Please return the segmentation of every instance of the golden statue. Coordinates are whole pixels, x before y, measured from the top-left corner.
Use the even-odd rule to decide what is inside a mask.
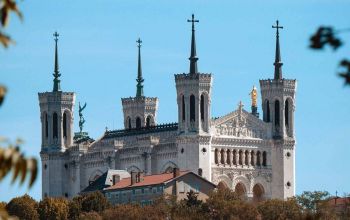
[[[253,107],[257,107],[257,90],[255,86],[253,86],[253,88],[250,94],[251,96],[252,105]]]

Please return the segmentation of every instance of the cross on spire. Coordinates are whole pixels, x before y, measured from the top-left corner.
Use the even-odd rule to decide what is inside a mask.
[[[137,45],[139,49],[141,46],[142,40],[139,38],[136,42],[139,44]]]
[[[195,28],[194,23],[198,23],[199,21],[200,20],[195,20],[194,15],[193,13],[192,15],[192,19],[188,19],[187,22],[191,22],[192,24],[192,30],[191,47],[191,54],[189,58],[190,62],[190,74],[194,74],[198,73],[197,63],[198,59],[196,55],[196,51],[195,34]]]
[[[195,20],[194,18],[194,14],[192,14],[192,19],[191,20],[189,19],[188,18],[187,22],[192,22],[192,29],[194,32],[195,28],[194,27],[194,23],[198,23],[199,21],[200,20]]]
[[[136,81],[137,81],[137,88],[136,97],[142,97],[144,96],[143,91],[143,84],[144,80],[142,76],[141,58],[141,44],[142,42],[140,38],[135,42],[137,42],[138,52],[138,73]]]
[[[53,77],[54,75],[54,81],[53,79],[54,84],[53,88],[53,92],[56,92],[61,91],[60,84],[60,79],[58,78],[62,75],[59,73],[58,56],[58,46],[57,46],[59,34],[58,35],[57,31],[52,35],[54,36],[55,44],[55,57],[54,72]]]
[[[280,21],[276,20],[276,26],[272,25],[273,26],[271,27],[276,29],[276,45],[275,60],[274,64],[275,68],[274,77],[275,80],[279,80],[282,79],[282,67],[283,63],[281,61],[280,47],[279,42],[279,29],[283,29],[283,26],[279,26],[279,22]]]

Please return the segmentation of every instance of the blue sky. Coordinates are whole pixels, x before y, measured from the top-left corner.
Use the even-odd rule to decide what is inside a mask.
[[[308,39],[319,25],[330,25],[340,28],[349,28],[348,15],[350,2],[343,0],[277,1],[212,1],[206,0],[198,1],[135,1],[73,1],[63,0],[59,1],[19,1],[19,7],[25,16],[23,22],[12,16],[7,31],[17,43],[8,49],[0,49],[0,83],[8,87],[8,94],[0,112],[0,135],[15,140],[17,136],[25,140],[22,150],[28,156],[34,156],[39,159],[41,133],[37,92],[52,91],[54,51],[53,31],[60,32],[59,47],[59,63],[62,76],[61,88],[65,91],[74,91],[77,95],[77,102],[88,102],[85,111],[86,129],[94,139],[100,137],[106,126],[111,129],[122,128],[121,98],[136,95],[137,52],[136,41],[139,36],[143,40],[142,59],[145,82],[144,91],[146,96],[157,96],[160,100],[158,118],[159,123],[176,122],[177,114],[174,74],[188,71],[190,47],[190,25],[186,21],[193,12],[200,21],[196,28],[198,63],[199,71],[214,74],[214,83],[212,97],[212,117],[221,116],[236,109],[238,103],[241,99],[248,111],[250,102],[248,95],[253,85],[258,86],[258,79],[272,78],[275,46],[275,30],[271,28],[277,18],[284,27],[280,34],[280,38],[284,77],[298,80],[295,122],[297,142],[296,157],[296,185],[297,193],[307,190],[327,190],[333,194],[337,191],[341,194],[350,190],[349,154],[350,112],[349,89],[335,74],[339,60],[349,56],[350,47],[346,44],[335,53],[330,49],[320,52],[308,49]],[[37,199],[41,199],[41,173],[34,186],[29,192],[26,186],[10,185],[10,177],[0,183],[0,200],[7,201],[26,192]],[[75,131],[78,130],[77,106],[75,112]],[[350,39],[346,32],[342,38]]]

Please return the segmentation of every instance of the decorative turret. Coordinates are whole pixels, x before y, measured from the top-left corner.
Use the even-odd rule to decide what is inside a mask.
[[[200,21],[195,19],[192,13],[192,19],[188,19],[187,22],[192,22],[191,52],[190,61],[190,70],[188,74],[179,74],[175,75],[175,79],[177,91],[179,129],[180,133],[192,132],[209,132],[210,124],[210,110],[211,98],[212,76],[211,74],[199,73],[198,70],[197,63],[198,59],[196,54],[195,33],[195,28],[194,24]]]
[[[146,127],[155,126],[156,124],[156,120],[158,104],[158,98],[148,97],[144,96],[143,88],[143,84],[144,80],[142,75],[141,58],[141,44],[142,42],[140,38],[136,41],[138,49],[138,60],[137,77],[136,82],[137,80],[137,86],[136,97],[122,98],[122,102],[124,117],[124,125],[125,129],[129,129]]]
[[[277,139],[283,138],[288,136],[293,138],[294,134],[294,108],[296,85],[296,80],[291,80],[282,78],[282,64],[280,54],[279,33],[279,29],[283,28],[276,20],[276,26],[272,26],[272,28],[276,28],[276,45],[275,60],[274,64],[275,68],[274,75],[274,79],[260,80],[261,93],[263,109],[264,114],[263,119],[266,122],[272,122],[273,136]]]
[[[58,62],[58,49],[57,45],[59,33],[55,32],[54,34],[55,46],[54,77],[54,83],[52,92],[39,93],[39,98],[42,121],[42,145],[43,149],[50,150],[56,149],[57,150],[63,151],[71,145],[73,141],[73,114],[75,98],[75,94],[71,92],[62,92],[60,88],[60,76]]]

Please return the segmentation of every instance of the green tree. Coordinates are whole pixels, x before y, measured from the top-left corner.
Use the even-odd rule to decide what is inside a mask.
[[[305,191],[300,195],[296,197],[296,198],[298,202],[302,208],[302,210],[307,219],[336,219],[336,213],[334,207],[330,205],[329,201],[330,197],[330,194],[326,191]]]
[[[308,191],[304,191],[301,195],[297,196],[296,199],[299,204],[303,209],[304,211],[308,212],[315,213],[319,210],[320,206],[325,200],[329,199],[330,195],[329,192],[325,191],[312,191],[314,192]]]
[[[189,190],[191,191],[187,192],[187,198],[184,199],[185,202],[187,206],[191,207],[196,206],[194,207],[198,207],[202,205],[202,201],[200,200],[198,200],[198,196],[193,190]]]
[[[68,219],[69,209],[67,200],[63,198],[51,198],[47,197],[40,201],[39,204],[38,211],[40,219],[41,220],[64,220]]]
[[[297,202],[293,197],[292,199],[288,199],[287,201],[276,199],[267,200],[260,203],[259,204],[257,208],[260,214],[261,214],[262,220],[274,220],[295,219],[302,219],[301,207],[300,207]]]
[[[20,219],[27,220],[35,220],[39,218],[39,216],[37,210],[38,205],[36,201],[33,198],[26,194],[26,195],[19,197],[14,198],[6,205],[6,209],[10,215],[16,216]]]

